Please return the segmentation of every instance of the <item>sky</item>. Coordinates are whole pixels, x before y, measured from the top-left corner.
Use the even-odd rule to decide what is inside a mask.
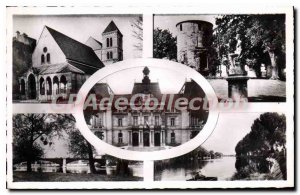
[[[138,18],[138,15],[96,15],[82,15],[78,16],[72,15],[44,16],[22,15],[17,15],[13,17],[13,32],[19,31],[21,33],[26,33],[28,36],[38,40],[40,36],[45,25],[46,25],[80,42],[85,43],[88,39],[91,36],[98,40],[98,41],[102,42],[102,33],[111,21],[113,20],[123,35],[123,55],[124,59],[127,59],[141,57],[142,53],[141,51],[137,51],[134,46],[136,40],[133,36],[131,24]]]
[[[213,24],[215,28],[215,17],[217,17],[217,15],[179,15],[181,16],[175,15],[155,15],[154,18],[154,28],[155,30],[158,26],[161,29],[167,29],[171,32],[174,37],[176,37],[178,33],[176,26],[177,23],[187,20],[201,20],[209,22]]]
[[[216,152],[220,152],[224,154],[235,154],[235,147],[240,140],[248,133],[250,132],[252,124],[253,124],[254,120],[258,118],[262,113],[220,113],[216,127],[210,136],[202,145],[205,149],[209,150],[213,150]],[[54,145],[50,146],[43,146],[45,150],[45,157],[51,158],[58,157],[68,157],[72,156],[68,152],[68,141],[66,133],[64,138],[57,138],[53,140]],[[235,121],[238,117],[238,122]]]
[[[223,153],[224,154],[235,154],[235,147],[240,140],[248,133],[251,131],[251,127],[255,119],[256,119],[263,113],[258,113],[220,113],[216,127],[210,136],[202,145],[205,149]]]

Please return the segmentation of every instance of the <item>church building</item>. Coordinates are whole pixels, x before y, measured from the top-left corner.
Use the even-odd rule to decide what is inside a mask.
[[[53,100],[64,101],[68,100],[70,94],[76,94],[88,77],[106,65],[123,60],[123,43],[122,34],[113,21],[111,21],[102,34],[103,44],[91,36],[84,44],[69,37],[47,26],[44,27],[32,55],[32,67],[18,78],[19,86],[19,99],[24,102],[49,102]]]

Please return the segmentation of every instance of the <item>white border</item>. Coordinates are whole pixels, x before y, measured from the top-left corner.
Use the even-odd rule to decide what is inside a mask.
[[[9,188],[22,189],[89,189],[94,188],[110,189],[163,188],[241,188],[249,187],[252,188],[266,188],[273,187],[277,188],[294,186],[294,96],[294,50],[293,9],[291,6],[293,1],[289,0],[283,2],[274,0],[266,1],[270,4],[263,3],[259,0],[240,3],[240,1],[228,0],[228,2],[214,1],[203,3],[195,3],[188,0],[175,5],[175,0],[171,2],[162,2],[159,0],[155,2],[143,3],[138,3],[141,1],[136,1],[129,6],[127,3],[120,1],[116,2],[106,1],[104,7],[102,1],[99,7],[68,7],[71,5],[87,5],[87,3],[74,3],[67,0],[66,2],[55,1],[57,3],[67,5],[67,7],[61,7],[52,8],[48,7],[26,7],[10,8],[10,10],[3,9],[3,19],[5,19],[5,10],[6,12],[6,27],[1,34],[6,35],[6,47],[3,43],[3,54],[6,53],[6,61],[2,64],[6,64],[7,82],[7,86],[6,97],[8,102],[7,107],[6,119],[7,137],[6,141],[7,147],[7,185]],[[11,146],[12,140],[12,120],[13,106],[19,113],[23,110],[18,109],[18,105],[13,105],[11,100],[12,58],[11,48],[12,44],[12,13],[21,14],[42,15],[55,14],[112,14],[119,13],[117,14],[128,13],[150,15],[154,13],[159,14],[238,14],[279,13],[285,13],[287,17],[286,22],[286,45],[287,79],[286,83],[287,89],[287,99],[286,103],[251,103],[250,109],[244,112],[255,112],[276,111],[285,112],[287,120],[287,176],[287,181],[240,181],[188,182],[181,181],[179,182],[12,182],[12,150]],[[146,45],[144,41],[144,48],[152,47],[151,38]],[[40,5],[44,6],[47,4],[37,1],[34,5]],[[41,105],[42,110],[46,110],[49,108],[45,104]],[[150,52],[144,53],[144,57],[151,57]],[[27,2],[23,5],[33,5],[33,1]],[[24,113],[30,113],[31,109],[22,111]],[[8,3],[11,5],[19,5],[15,2]],[[95,1],[89,5],[96,5]],[[281,5],[285,5],[285,7],[278,7]],[[2,149],[6,148],[3,144]],[[145,34],[150,34],[153,32],[149,32]],[[4,169],[1,173],[5,173]],[[294,1],[298,4],[299,1]],[[145,27],[148,24],[144,23]]]

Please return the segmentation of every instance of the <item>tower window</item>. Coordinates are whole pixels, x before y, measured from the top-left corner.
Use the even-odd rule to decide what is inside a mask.
[[[111,37],[110,39],[110,47],[114,46],[113,45],[113,41]]]
[[[47,57],[47,62],[50,63],[50,54],[48,52],[46,59]]]
[[[113,57],[113,52],[111,50],[110,55],[110,59],[114,58]]]
[[[182,24],[180,24],[180,31],[182,31]]]
[[[107,59],[109,59],[110,55],[109,56],[109,52],[107,52]]]
[[[41,56],[41,62],[42,64],[45,63],[45,57],[43,53]]]
[[[109,37],[108,39],[107,37],[106,42],[107,47],[109,47]]]

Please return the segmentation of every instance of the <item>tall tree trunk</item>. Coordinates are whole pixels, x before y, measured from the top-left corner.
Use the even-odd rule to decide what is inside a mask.
[[[118,159],[117,161],[116,174],[120,176],[128,176],[130,174],[129,170],[129,166],[128,166],[129,164],[127,160]]]
[[[278,69],[277,56],[276,56],[274,51],[273,50],[269,50],[268,53],[270,57],[272,70],[272,75],[270,79],[274,79],[275,80],[279,79]]]
[[[27,164],[27,172],[32,172],[32,166],[31,165],[32,161],[29,157],[26,162]]]
[[[94,158],[93,155],[93,150],[91,144],[87,142],[88,148],[88,154],[89,162],[90,172],[92,173],[96,173],[95,164]]]

